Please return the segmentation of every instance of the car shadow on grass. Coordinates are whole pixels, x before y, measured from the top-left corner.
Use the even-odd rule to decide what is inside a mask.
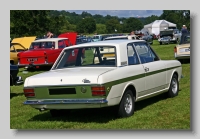
[[[10,92],[10,99],[14,98],[13,97],[21,96],[25,95],[22,93],[18,93]]]
[[[42,68],[36,68],[26,69],[24,70],[30,72],[41,71],[48,71],[52,68],[50,67],[40,67]]]
[[[101,123],[106,123],[112,120],[114,120],[118,118],[115,113],[116,113],[113,107],[108,107],[104,108],[98,108],[94,109],[94,108],[89,109],[85,109],[71,110],[72,111],[68,114],[64,114],[60,116],[56,117],[52,117],[49,111],[41,112],[41,114],[36,115],[30,119],[28,120],[31,121],[55,121],[72,122],[90,123],[92,122]]]
[[[28,120],[31,121],[60,121],[76,122],[89,123],[93,122],[100,123],[106,123],[112,120],[120,119],[119,118],[117,115],[117,107],[104,107],[106,108],[84,109],[72,110],[70,113],[62,115],[59,117],[52,117],[49,111],[40,112],[42,113],[37,115]],[[140,101],[141,102],[136,102],[135,111],[139,111],[148,106],[158,102],[159,101],[166,99],[165,95],[163,94],[156,96],[155,97]]]
[[[190,64],[190,59],[183,59],[178,61],[182,62],[180,63],[183,64]]]
[[[137,111],[141,110],[146,107],[154,104],[155,103],[156,103],[163,100],[167,99],[167,95],[165,94],[159,94],[161,95],[154,96],[154,97],[139,101],[140,102],[136,102],[135,109],[135,111]]]

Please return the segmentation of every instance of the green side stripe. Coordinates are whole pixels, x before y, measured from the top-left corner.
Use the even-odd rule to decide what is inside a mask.
[[[151,72],[141,74],[129,77],[128,77],[121,79],[105,83],[106,84],[102,84],[106,87],[107,93],[108,94],[112,87],[112,86],[126,82],[133,80],[134,80],[148,76],[163,72],[169,70],[180,67],[182,66],[174,66],[176,67],[166,68],[168,69],[163,69]]]

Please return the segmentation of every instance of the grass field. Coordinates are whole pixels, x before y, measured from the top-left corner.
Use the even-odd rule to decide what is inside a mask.
[[[113,114],[114,110],[111,108],[91,109],[81,110],[75,110],[70,113],[70,115],[63,115],[62,117],[52,118],[49,112],[50,111],[40,112],[29,106],[23,105],[23,103],[26,99],[23,95],[23,85],[19,86],[12,86],[10,96],[10,128],[13,129],[101,129],[99,130],[108,129],[129,129],[127,130],[141,129],[190,129],[190,90],[190,62],[182,64],[184,78],[181,79],[180,84],[180,88],[179,95],[174,98],[164,98],[162,95],[152,98],[138,102],[136,102],[136,107],[135,114],[128,118],[118,118]],[[174,59],[174,54],[173,49],[176,44],[164,45],[160,46],[156,40],[152,46],[162,60]],[[40,73],[45,71],[39,71],[24,73],[23,72],[24,69],[20,69],[19,75],[23,77],[24,79],[32,75]]]

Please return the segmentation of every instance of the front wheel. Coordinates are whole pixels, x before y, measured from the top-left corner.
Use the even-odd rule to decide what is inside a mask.
[[[172,77],[170,85],[170,87],[167,93],[169,95],[167,96],[171,98],[177,96],[179,91],[179,85],[178,78],[176,74],[175,73]]]
[[[135,97],[134,97],[132,92],[131,90],[127,90],[123,96],[119,106],[118,115],[118,116],[123,118],[124,117],[128,117],[133,115],[134,113],[135,101]]]

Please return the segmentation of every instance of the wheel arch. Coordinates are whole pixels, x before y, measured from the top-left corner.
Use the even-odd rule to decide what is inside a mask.
[[[123,92],[121,98],[122,101],[122,98],[125,92],[129,89],[132,91],[133,95],[135,98],[136,99],[137,98],[137,94],[135,85],[134,84],[130,82],[131,83],[129,83],[124,87]]]
[[[180,77],[178,77],[182,75],[179,75],[177,70],[173,70],[172,74],[171,75],[169,83],[168,88],[169,89],[172,78],[174,74],[177,75],[178,80]]]

